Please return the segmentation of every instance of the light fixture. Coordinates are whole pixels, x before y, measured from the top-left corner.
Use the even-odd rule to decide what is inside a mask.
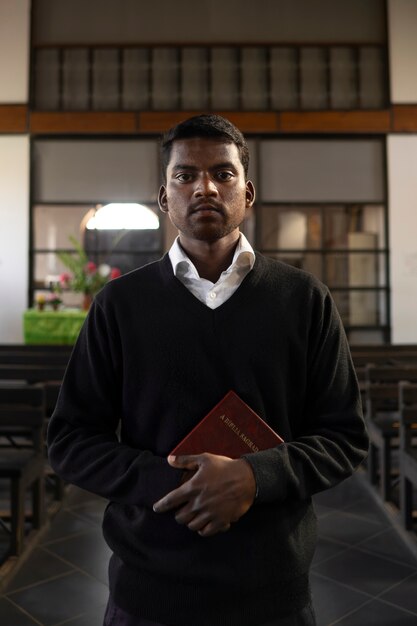
[[[87,220],[86,227],[89,230],[132,230],[136,229],[145,230],[153,230],[159,228],[159,220],[156,214],[152,210],[145,206],[137,203],[111,203],[97,209],[94,214]]]

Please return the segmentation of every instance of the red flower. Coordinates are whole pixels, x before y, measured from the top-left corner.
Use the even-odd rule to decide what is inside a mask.
[[[63,273],[59,275],[59,281],[62,287],[66,287],[72,278],[70,274],[66,272]]]
[[[88,274],[93,274],[97,271],[97,267],[95,263],[91,261],[89,261],[85,266],[85,270],[87,273]]]
[[[120,276],[121,276],[121,271],[119,268],[115,267],[114,266],[111,270],[110,275],[110,280],[117,278]]]

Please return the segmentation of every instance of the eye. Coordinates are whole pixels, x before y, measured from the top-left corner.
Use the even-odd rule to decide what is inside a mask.
[[[227,181],[231,180],[233,177],[233,173],[230,171],[224,170],[218,171],[216,175],[218,179],[224,182]]]
[[[186,172],[181,172],[175,175],[175,179],[179,181],[179,182],[183,182],[185,183],[190,182],[193,178],[193,177],[192,173]]]

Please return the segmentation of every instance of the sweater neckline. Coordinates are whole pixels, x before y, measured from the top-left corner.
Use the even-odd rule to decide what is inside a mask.
[[[215,309],[212,309],[202,302],[194,295],[188,289],[174,274],[168,252],[164,255],[160,262],[161,271],[162,277],[166,285],[171,291],[175,292],[176,296],[189,304],[189,305],[204,311],[211,315],[224,310],[228,308],[243,298],[249,289],[258,283],[265,270],[265,258],[255,251],[255,262],[253,268],[245,277],[242,282],[236,290],[225,302]]]

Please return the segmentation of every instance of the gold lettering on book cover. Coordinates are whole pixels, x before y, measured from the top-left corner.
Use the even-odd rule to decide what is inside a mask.
[[[229,418],[224,414],[223,414],[218,417],[224,422],[224,424],[227,426],[239,437],[241,438],[244,443],[245,443],[252,452],[258,452],[259,449],[253,442],[245,433],[241,432],[238,426]]]

